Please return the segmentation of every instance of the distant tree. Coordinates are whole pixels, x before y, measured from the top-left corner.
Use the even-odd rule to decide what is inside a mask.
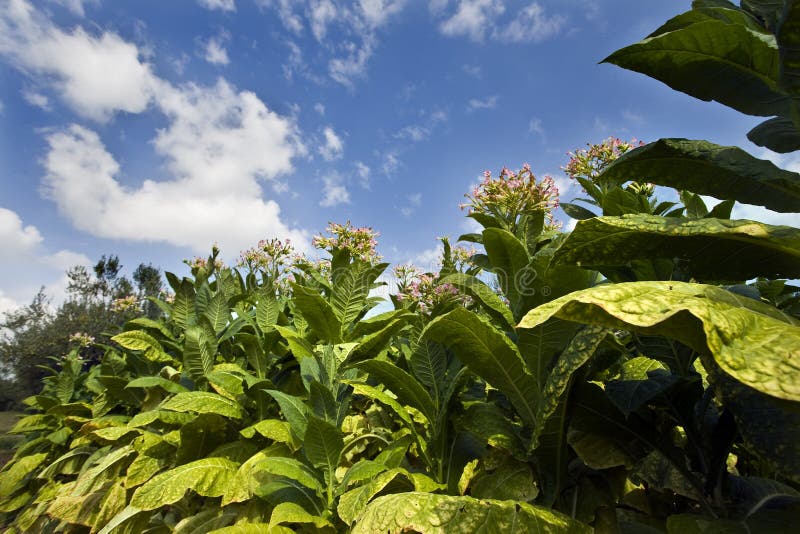
[[[46,372],[41,366],[53,367],[52,357],[61,358],[75,343],[72,339],[76,334],[93,339],[98,343],[108,343],[110,337],[119,331],[126,321],[144,312],[151,318],[157,318],[161,310],[145,298],[158,295],[162,288],[161,271],[151,265],[140,264],[133,274],[135,287],[127,277],[121,275],[122,267],[116,254],[102,257],[93,268],[93,274],[84,266],[74,266],[68,270],[68,299],[53,309],[43,287],[29,305],[5,314],[0,321],[0,408],[6,408],[39,391],[42,379]],[[81,348],[81,354],[88,366],[98,361],[102,351],[97,347],[90,346]]]

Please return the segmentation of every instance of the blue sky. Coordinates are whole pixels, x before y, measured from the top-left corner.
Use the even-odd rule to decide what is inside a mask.
[[[518,168],[527,161],[538,175],[553,174],[566,201],[577,193],[560,170],[568,151],[611,135],[628,138],[688,137],[741,146],[792,170],[800,170],[800,160],[771,154],[748,143],[744,134],[759,121],[718,105],[698,101],[643,76],[598,62],[616,49],[639,40],[670,17],[688,9],[691,1],[635,0],[365,0],[345,2],[334,0],[0,0],[0,271],[0,311],[28,302],[42,284],[56,300],[64,298],[64,269],[77,263],[92,264],[102,254],[117,253],[128,270],[143,262],[185,274],[181,259],[205,253],[218,241],[227,260],[234,260],[240,250],[268,237],[290,237],[302,250],[330,220],[372,226],[381,233],[380,252],[391,262],[431,263],[439,235],[457,236],[471,228],[457,206],[485,169]],[[797,215],[775,214],[740,205],[734,215],[798,226]]]

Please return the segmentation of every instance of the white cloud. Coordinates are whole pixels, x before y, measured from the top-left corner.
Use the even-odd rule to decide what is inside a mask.
[[[541,42],[559,34],[566,23],[566,18],[560,15],[548,16],[544,9],[539,3],[535,2],[519,11],[514,19],[504,27],[496,27],[492,35],[497,40],[509,42]]]
[[[80,17],[85,16],[85,12],[84,5],[92,4],[93,5],[99,5],[101,0],[49,0],[55,3],[64,7],[70,11],[74,14]]]
[[[298,4],[297,0],[256,0],[256,4],[262,8],[268,8],[273,7],[277,9],[280,18],[284,26],[295,34],[299,35],[303,30],[304,26],[301,17],[294,12],[294,6]]]
[[[218,9],[224,11],[236,11],[235,0],[198,0],[198,3],[203,7],[207,9],[212,10]]]
[[[407,139],[414,142],[418,142],[427,139],[430,135],[430,131],[428,128],[418,125],[410,125],[403,128],[394,135],[395,138],[402,139]]]
[[[446,17],[438,27],[445,36],[456,37],[466,37],[476,42],[483,42],[488,35],[494,40],[504,42],[540,42],[559,34],[566,25],[567,19],[561,15],[548,15],[540,3],[534,2],[520,9],[507,20],[500,20],[506,11],[504,2],[497,0],[459,0],[456,4],[455,11],[445,14],[450,2],[440,1],[430,3],[431,12],[435,15]]]
[[[494,109],[497,103],[498,97],[497,95],[493,95],[483,99],[470,99],[467,106],[467,111],[470,112],[481,109]]]
[[[313,108],[319,115],[324,116],[325,114],[325,106],[321,103],[316,103]]]
[[[61,250],[55,253],[49,253],[44,246],[44,240],[37,228],[32,225],[25,225],[17,213],[5,208],[0,208],[0,248],[5,253],[0,256],[0,314],[30,302],[38,290],[44,285],[47,294],[53,298],[54,303],[59,303],[66,299],[67,281],[64,272],[74,265],[91,265],[90,261],[85,255],[67,250]]]
[[[368,60],[372,56],[374,44],[374,38],[370,35],[365,35],[363,41],[360,46],[352,42],[345,43],[346,55],[342,57],[331,59],[328,65],[329,76],[339,83],[349,88],[354,87],[353,79],[363,77],[365,74]]]
[[[385,24],[390,17],[395,15],[401,11],[405,6],[406,0],[359,0],[359,6],[367,23],[372,27],[377,27]]]
[[[466,36],[475,41],[480,42],[484,40],[487,29],[493,27],[495,18],[503,14],[505,10],[502,2],[498,0],[460,0],[455,13],[440,24],[440,29],[443,34],[449,36]]]
[[[360,161],[355,162],[356,171],[361,187],[368,190],[370,189],[370,178],[371,170],[369,166]]]
[[[420,252],[411,257],[406,263],[410,263],[418,267],[427,272],[433,272],[438,271],[441,265],[441,258],[443,254],[443,246],[439,243],[437,246]]]
[[[23,0],[11,0],[8,6],[0,15],[0,53],[26,73],[39,76],[54,86],[63,100],[74,110],[83,116],[99,121],[106,121],[117,111],[139,113],[147,107],[153,96],[156,79],[147,64],[140,61],[138,48],[115,34],[106,32],[99,36],[91,35],[81,28],[76,28],[70,33],[64,32],[45,19]]]
[[[389,152],[384,155],[382,167],[384,174],[388,175],[392,175],[399,169],[400,163],[396,153],[392,152]]]
[[[94,131],[75,125],[47,136],[50,150],[44,162],[47,173],[43,181],[47,195],[55,201],[59,211],[79,229],[97,236],[140,241],[161,241],[203,252],[216,240],[225,251],[236,252],[266,236],[289,237],[303,246],[307,239],[305,232],[288,228],[280,219],[280,207],[273,200],[263,200],[259,179],[273,179],[292,170],[291,158],[305,153],[305,147],[297,140],[295,123],[268,110],[254,93],[236,91],[221,79],[214,87],[190,85],[177,89],[165,84],[159,94],[159,106],[171,122],[167,128],[159,131],[153,143],[157,152],[165,157],[174,180],[159,182],[146,180],[137,188],[123,187],[117,180],[120,168]]]
[[[319,154],[327,161],[333,161],[342,157],[344,147],[344,143],[331,127],[327,127],[323,130],[324,142],[318,149]]]
[[[332,207],[341,204],[350,204],[350,196],[349,192],[344,185],[342,177],[337,172],[333,172],[323,177],[323,190],[324,196],[319,205],[323,207]]]
[[[22,221],[16,212],[10,210],[5,208],[0,208],[0,250],[4,250],[2,256],[7,261],[13,261],[14,256],[29,254],[44,240],[35,226],[23,226]]]
[[[48,111],[51,109],[48,97],[34,91],[25,90],[22,94],[24,99],[30,104],[34,106],[42,109]]]
[[[210,38],[205,44],[204,59],[208,62],[215,65],[228,65],[230,62],[227,51],[224,46],[224,42],[230,37],[226,32],[224,32],[218,36]]]
[[[330,0],[255,0],[260,7],[276,9],[285,29],[299,36],[307,25],[323,52],[320,56],[326,57],[328,77],[350,89],[354,89],[354,81],[366,75],[368,63],[377,46],[377,31],[405,8],[406,0],[363,0],[348,3]],[[288,79],[295,72],[302,73],[315,82],[321,81],[315,73],[322,70],[317,66],[301,68],[302,53],[298,50],[292,50],[288,65],[283,68]],[[339,28],[337,32],[330,31],[332,27]]]
[[[311,29],[313,34],[318,41],[322,41],[325,37],[328,25],[338,17],[336,6],[329,0],[315,0],[311,3],[309,16]]]

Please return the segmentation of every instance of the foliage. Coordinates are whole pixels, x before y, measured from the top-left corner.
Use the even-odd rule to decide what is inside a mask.
[[[44,390],[25,401],[32,411],[12,431],[25,437],[0,475],[0,509],[10,531],[183,532],[402,531],[691,532],[783,532],[800,520],[800,396],[796,358],[800,349],[800,289],[779,277],[797,277],[798,229],[729,219],[735,201],[751,201],[781,211],[793,211],[800,175],[776,169],[741,152],[699,141],[663,140],[641,146],[612,139],[573,153],[566,172],[581,184],[587,196],[563,207],[579,221],[572,232],[563,234],[550,218],[559,198],[551,179],[537,179],[527,166],[486,178],[468,197],[469,214],[483,229],[460,237],[478,247],[467,252],[444,239],[437,273],[401,265],[391,311],[371,316],[383,271],[372,229],[332,224],[314,243],[328,254],[321,261],[293,256],[290,245],[273,239],[243,253],[239,270],[222,265],[215,247],[208,258],[191,260],[192,277],[166,276],[175,297],[152,299],[164,316],[133,318],[101,351],[97,365],[84,366],[85,350],[76,345],[45,380]],[[704,0],[641,42],[611,56],[610,61],[645,72],[689,93],[797,125],[794,49],[797,3]],[[677,188],[666,202],[653,184]],[[715,196],[722,202],[709,209],[699,194]]]
[[[125,322],[141,314],[152,320],[158,317],[160,309],[148,299],[158,296],[162,289],[161,272],[151,265],[140,264],[133,274],[134,284],[121,274],[122,267],[117,256],[102,257],[95,266],[92,275],[85,267],[75,266],[66,273],[69,281],[67,299],[54,310],[42,288],[29,305],[6,314],[0,323],[0,371],[3,377],[2,383],[9,385],[3,392],[3,403],[10,407],[19,404],[22,399],[37,392],[41,386],[41,380],[47,373],[41,366],[49,366],[52,357],[66,354],[75,344],[82,345],[80,337],[90,337],[99,344],[108,343],[111,335],[120,329]],[[84,343],[81,352],[88,363],[98,363],[103,348],[90,346]]]

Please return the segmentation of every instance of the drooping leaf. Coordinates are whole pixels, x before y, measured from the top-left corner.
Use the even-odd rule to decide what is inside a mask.
[[[436,421],[437,408],[434,401],[429,394],[419,383],[416,379],[392,363],[378,360],[369,360],[359,363],[358,367],[376,378],[397,396],[400,402],[413,407],[423,413],[428,420],[432,422]]]
[[[606,392],[612,402],[627,416],[641,406],[662,393],[678,382],[679,377],[670,373],[659,361],[644,357],[636,357],[627,361],[622,365],[619,376],[606,383]]]
[[[501,391],[507,396],[523,420],[529,424],[534,424],[539,393],[536,381],[526,368],[517,347],[504,335],[482,318],[463,308],[459,308],[433,320],[424,330],[423,337],[442,343],[451,349],[460,360],[476,374]]]
[[[579,220],[583,220],[590,219],[597,216],[595,213],[577,204],[571,203],[562,203],[559,205],[567,215],[574,219]]]
[[[295,304],[316,334],[322,339],[327,342],[333,344],[341,342],[341,332],[342,324],[340,320],[336,315],[331,305],[320,295],[315,291],[295,283],[292,287],[294,304]]]
[[[453,496],[412,492],[382,496],[370,503],[353,528],[353,534],[380,532],[388,534],[399,534],[410,530],[424,534],[445,534],[453,532],[475,532],[490,527],[492,532],[516,533],[543,532],[555,532],[567,534],[590,533],[592,528],[559,513],[518,501],[480,500],[465,496]]]
[[[703,354],[709,354],[723,371],[749,387],[780,399],[800,402],[800,370],[792,357],[800,351],[800,323],[772,307],[713,286],[678,282],[634,282],[618,284],[607,284],[570,294],[543,305],[528,313],[519,324],[521,328],[533,327],[554,316],[577,322],[631,330],[649,335],[662,335],[676,339]]]
[[[626,265],[635,260],[659,258],[682,260],[681,267],[693,278],[709,280],[742,280],[760,277],[791,278],[800,276],[800,229],[783,226],[774,226],[747,220],[704,219],[685,219],[641,214],[618,217],[601,217],[579,222],[559,250],[554,261],[599,269]]]
[[[266,392],[273,397],[280,407],[284,418],[288,421],[297,438],[302,440],[305,434],[308,423],[308,419],[309,411],[307,406],[300,398],[275,390],[267,390]]]
[[[774,36],[752,23],[748,24],[732,11],[722,8],[708,8],[704,14],[693,11],[677,17],[665,25],[670,31],[662,29],[640,42],[617,51],[603,61],[656,78],[674,89],[706,101],[715,101],[747,114],[760,116],[787,115],[789,108],[788,99],[779,86],[778,47]]]
[[[270,527],[281,525],[285,523],[309,524],[314,526],[315,528],[320,529],[327,527],[333,528],[333,525],[326,519],[308,512],[301,506],[296,503],[290,502],[284,502],[279,504],[274,508],[270,517]]]
[[[800,212],[800,175],[777,167],[771,162],[758,159],[737,147],[715,145],[707,141],[680,139],[661,139],[654,142],[627,152],[607,167],[601,175],[603,179],[623,183],[632,180],[646,182],[715,197],[725,200],[732,199],[743,203],[759,205],[778,212]]]
[[[767,120],[756,126],[747,133],[748,139],[756,145],[768,148],[774,152],[783,153],[788,153],[800,150],[800,132],[790,117],[777,117]]]
[[[142,510],[154,510],[162,506],[174,503],[181,499],[189,489],[200,495],[206,497],[219,497],[223,495],[238,469],[238,465],[224,458],[215,457],[197,460],[177,467],[157,475],[136,490],[131,500],[130,505]]]
[[[406,326],[408,317],[405,313],[401,315],[397,315],[380,329],[370,333],[359,339],[356,336],[357,332],[354,332],[352,339],[358,339],[359,343],[349,353],[346,360],[341,363],[346,366],[364,359],[373,358],[387,345],[396,334]],[[365,321],[361,321],[356,325],[360,325]]]
[[[528,273],[530,259],[524,246],[515,236],[508,231],[496,228],[489,228],[483,231],[484,246],[494,273],[497,277],[502,291],[511,303],[512,310],[516,311],[520,308],[523,295],[520,290],[529,277],[535,277],[535,272]]]
[[[132,380],[125,386],[128,388],[148,388],[159,387],[169,393],[177,393],[186,392],[187,390],[184,386],[178,383],[162,377],[152,376],[144,376]]]
[[[501,324],[509,328],[513,327],[515,321],[508,307],[496,293],[483,282],[477,278],[463,273],[455,273],[445,277],[439,281],[442,284],[451,284],[465,292],[482,305],[484,310]]]
[[[242,408],[238,402],[224,397],[215,393],[196,391],[185,392],[179,393],[163,402],[160,408],[178,412],[211,413],[235,419],[241,419],[243,415]]]

